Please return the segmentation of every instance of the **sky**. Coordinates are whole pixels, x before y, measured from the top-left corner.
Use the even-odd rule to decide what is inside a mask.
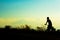
[[[33,26],[34,29],[34,26],[39,26],[41,27],[46,26],[44,25],[46,21],[46,17],[50,17],[51,21],[52,21],[53,25],[56,29],[60,29],[60,0],[0,0],[0,25],[1,27],[6,25],[10,25],[17,26],[26,24],[29,25]]]

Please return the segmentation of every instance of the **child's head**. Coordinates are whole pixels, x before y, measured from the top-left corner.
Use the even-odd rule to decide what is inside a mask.
[[[46,18],[49,20],[49,17]]]

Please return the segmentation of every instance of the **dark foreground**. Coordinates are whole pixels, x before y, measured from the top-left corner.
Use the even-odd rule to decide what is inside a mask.
[[[49,31],[39,31],[41,30],[37,31],[33,29],[29,29],[28,27],[24,29],[10,29],[7,25],[6,28],[0,28],[0,38],[3,37],[1,38],[6,37],[7,38],[8,36],[10,40],[12,38],[17,39],[15,38],[24,39],[29,39],[27,40],[32,39],[47,39],[50,40],[48,39],[53,40],[51,39],[56,40],[54,39],[59,40],[60,40],[60,30],[48,32]]]
[[[59,31],[51,32],[38,31],[33,30],[21,29],[17,30],[19,29],[0,29],[0,36],[2,37],[7,37],[12,36],[9,38],[13,37],[11,38],[15,37],[14,40],[17,36],[19,39],[33,39],[31,38],[36,39],[60,39],[60,32]],[[2,36],[2,35],[3,35],[4,36]]]

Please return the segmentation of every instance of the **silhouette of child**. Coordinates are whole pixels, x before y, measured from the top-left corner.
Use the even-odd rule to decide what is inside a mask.
[[[50,31],[50,29],[54,28],[52,27],[52,23],[50,19],[48,18],[50,17],[47,17],[47,21],[45,25],[47,25],[48,22],[48,25],[47,30]]]

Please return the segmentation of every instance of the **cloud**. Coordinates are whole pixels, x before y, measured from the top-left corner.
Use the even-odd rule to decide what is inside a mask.
[[[16,18],[0,18],[0,24],[10,24],[14,23],[18,21],[20,21],[20,19]]]
[[[36,22],[38,20],[35,18],[23,18],[25,21],[30,22]]]
[[[35,22],[37,20],[33,18],[0,18],[0,24],[9,24],[14,23],[20,21],[32,22]]]

